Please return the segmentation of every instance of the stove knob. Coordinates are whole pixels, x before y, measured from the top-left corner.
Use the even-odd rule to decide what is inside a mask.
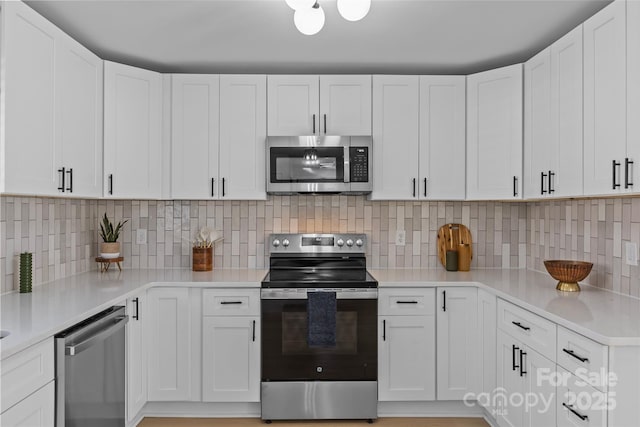
[[[343,239],[338,239],[336,243],[339,247],[341,247],[345,244],[344,243]]]
[[[291,242],[287,239],[283,239],[282,244],[284,247],[288,247],[290,243]]]
[[[357,239],[356,242],[355,242],[358,247],[362,247],[363,245],[363,240],[361,239]]]
[[[348,239],[346,242],[346,245],[350,247],[353,246],[354,243],[352,239]]]
[[[280,245],[280,241],[277,239],[275,239],[272,243],[274,247],[278,247]]]

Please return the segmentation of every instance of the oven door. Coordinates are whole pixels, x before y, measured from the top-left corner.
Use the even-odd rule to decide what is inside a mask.
[[[262,289],[262,381],[375,381],[377,377],[377,289],[330,290],[326,289]],[[336,291],[336,347],[325,348],[309,347],[307,340],[307,291]]]

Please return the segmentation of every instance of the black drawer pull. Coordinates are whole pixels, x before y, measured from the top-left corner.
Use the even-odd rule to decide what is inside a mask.
[[[614,159],[612,162],[612,166],[613,184],[612,189],[614,189],[614,190],[620,187],[621,186],[620,184],[616,182],[616,168],[622,165],[620,164],[622,163],[616,162]]]
[[[113,174],[109,174],[108,179],[108,193],[109,195],[113,195]]]
[[[530,330],[530,327],[523,326],[520,322],[511,321],[513,322],[511,323],[517,326],[522,329],[527,331]]]
[[[443,298],[443,303],[442,308],[443,312],[446,312],[446,291],[443,290],[442,294]]]
[[[553,193],[555,192],[554,183],[554,179],[555,173],[551,171],[549,171],[548,178],[549,183],[548,184],[548,190],[549,194]]]
[[[73,191],[73,168],[69,168],[67,171],[67,173],[69,176],[69,186],[67,189],[68,191],[72,193]]]
[[[586,415],[582,415],[573,409],[572,405],[567,405],[567,404],[563,402],[562,405],[566,408],[572,413],[583,421],[588,420],[588,416]]]
[[[395,302],[398,304],[418,304],[418,301],[407,301],[399,300]]]
[[[252,342],[255,342],[256,336],[256,322],[254,319],[252,322]]]
[[[139,298],[134,298],[133,301],[135,304],[135,315],[132,316],[134,320],[140,320],[139,313]]]
[[[242,301],[221,301],[220,305],[238,305],[242,304]]]
[[[563,348],[563,352],[564,352],[577,359],[581,362],[589,362],[589,360],[588,358],[584,358],[577,355],[571,350],[570,350]]]
[[[519,177],[515,176],[513,178],[513,197],[518,197],[518,178]]]
[[[386,320],[383,320],[383,341],[386,341]]]
[[[630,158],[625,158],[625,189],[628,189],[629,187],[633,187],[633,182],[629,180],[630,177],[629,166],[634,164],[634,162],[630,160],[628,159]]]
[[[60,169],[58,169],[58,173],[62,174],[61,175],[61,187],[60,185],[57,189],[62,192],[65,192],[65,173],[66,175],[65,168],[63,167]]]
[[[541,195],[543,195],[548,192],[547,191],[544,187],[545,179],[548,175],[543,172],[541,172]]]
[[[516,363],[516,358],[515,354],[519,349],[520,348],[512,344],[512,371],[514,371],[519,367]]]
[[[520,375],[521,377],[527,374],[527,372],[528,371],[524,370],[525,363],[524,356],[528,355],[527,354],[527,353],[520,350],[520,365],[519,367],[520,371]]]

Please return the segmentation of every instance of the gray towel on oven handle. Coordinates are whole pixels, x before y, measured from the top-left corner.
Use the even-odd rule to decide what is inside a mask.
[[[336,315],[337,305],[335,292],[307,292],[307,310],[308,332],[307,342],[309,347],[336,347]]]

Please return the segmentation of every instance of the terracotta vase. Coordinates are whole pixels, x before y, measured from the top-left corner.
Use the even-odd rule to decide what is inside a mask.
[[[100,248],[100,257],[107,259],[112,259],[120,257],[120,242],[102,242]]]

